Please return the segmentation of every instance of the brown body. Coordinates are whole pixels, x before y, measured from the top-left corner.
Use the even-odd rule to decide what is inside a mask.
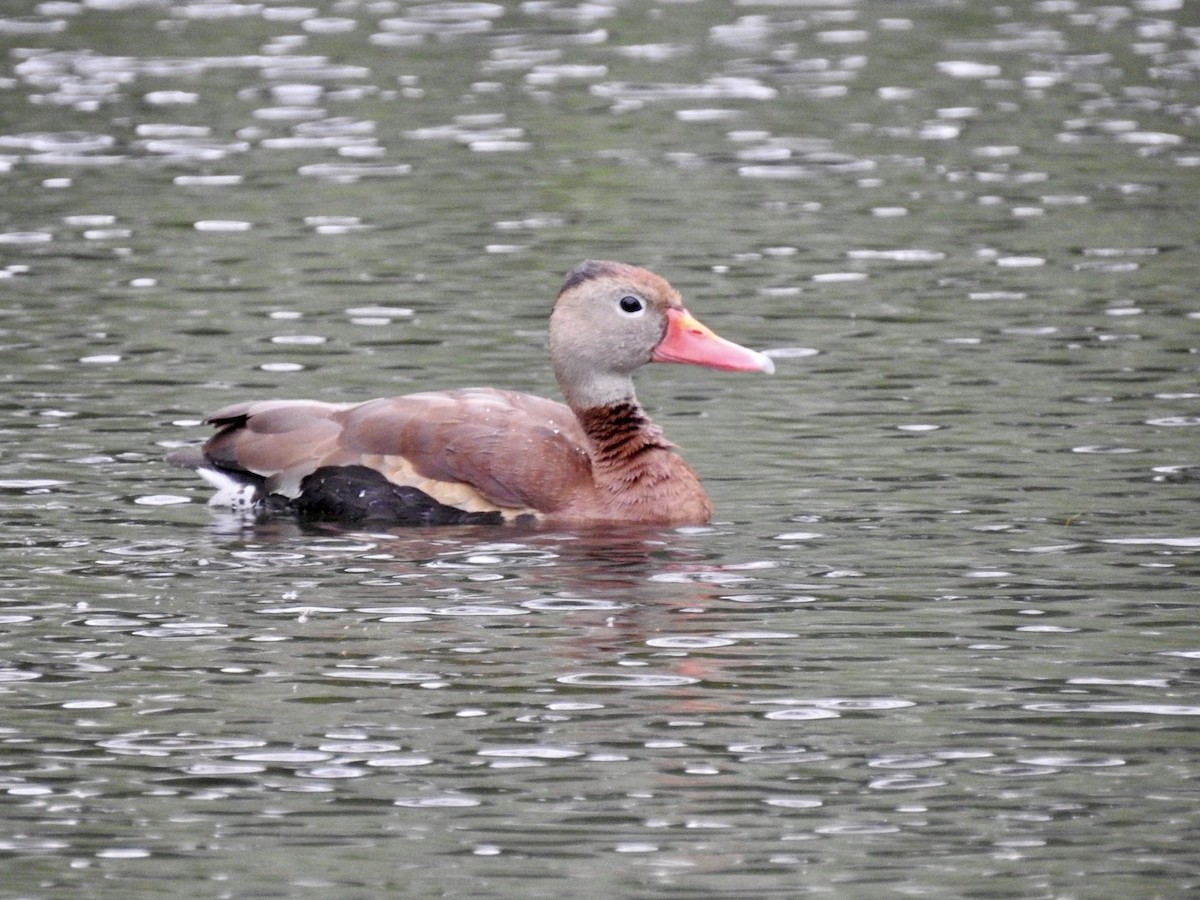
[[[634,369],[651,360],[689,362],[723,369],[771,371],[766,357],[718,338],[686,313],[677,293],[657,275],[624,264],[589,262],[569,274],[551,318],[551,356],[567,405],[535,396],[488,388],[419,393],[352,404],[278,400],[239,403],[214,412],[207,420],[220,429],[202,448],[202,461],[192,457],[175,461],[254,479],[261,494],[296,499],[307,489],[306,476],[329,467],[365,466],[393,485],[414,488],[438,503],[468,512],[499,511],[506,520],[528,515],[551,524],[631,522],[667,525],[708,522],[712,505],[695,474],[638,405],[630,378]]]

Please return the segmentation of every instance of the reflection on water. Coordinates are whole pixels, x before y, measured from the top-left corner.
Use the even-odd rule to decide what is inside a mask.
[[[184,879],[220,895],[659,896],[1183,896],[1196,890],[1196,672],[1198,352],[1195,263],[1197,26],[1184,2],[1020,2],[984,7],[904,2],[635,4],[15,2],[0,10],[0,355],[0,561],[0,686],[8,713],[0,731],[8,889],[23,896],[137,891],[149,879]],[[199,438],[202,413],[244,396],[354,398],[476,383],[554,394],[544,355],[545,314],[561,273],[584,257],[624,258],[662,271],[719,332],[771,351],[780,372],[755,383],[665,366],[643,373],[640,394],[704,478],[719,508],[715,525],[672,532],[558,533],[465,529],[353,534],[219,518],[191,476],[160,464],[166,451]]]

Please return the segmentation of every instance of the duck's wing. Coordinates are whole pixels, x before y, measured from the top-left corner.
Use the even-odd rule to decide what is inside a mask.
[[[565,405],[527,394],[482,388],[414,394],[353,404],[274,400],[234,404],[212,414],[207,421],[221,429],[203,446],[204,459],[217,468],[261,476],[265,491],[296,499],[304,477],[323,467],[364,466],[380,472],[390,483],[417,488],[442,503],[465,510],[501,509],[535,513],[554,512],[591,483],[591,467],[584,434],[573,413]]]

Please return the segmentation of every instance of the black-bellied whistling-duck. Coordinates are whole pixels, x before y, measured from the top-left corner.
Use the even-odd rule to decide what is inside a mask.
[[[662,278],[642,268],[615,262],[587,261],[568,274],[550,317],[549,343],[554,372],[567,404],[520,393],[488,388],[467,388],[340,404],[302,400],[245,401],[216,411],[206,420],[220,430],[201,447],[177,452],[168,460],[195,469],[219,490],[213,502],[263,509],[288,509],[307,519],[380,524],[498,523],[527,517],[550,524],[641,523],[659,525],[699,524],[709,521],[713,508],[698,478],[639,405],[630,376],[647,361],[687,363],[731,371],[774,371],[769,357],[721,338],[688,314],[677,291]]]

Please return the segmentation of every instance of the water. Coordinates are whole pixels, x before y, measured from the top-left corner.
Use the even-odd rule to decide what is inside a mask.
[[[22,897],[159,895],[169,878],[193,896],[708,897],[1183,897],[1197,890],[1197,583],[1200,392],[1196,255],[1199,20],[1184,2],[1080,3],[510,4],[17,2],[0,14],[0,359],[0,649],[3,894]],[[643,401],[705,479],[719,511],[712,527],[594,534],[458,530],[349,535],[281,522],[250,528],[207,509],[203,484],[160,463],[169,449],[199,438],[202,412],[247,396],[354,398],[476,383],[554,394],[543,348],[547,308],[563,272],[587,256],[640,262],[668,276],[716,331],[776,356],[771,379],[653,366],[638,381]]]

